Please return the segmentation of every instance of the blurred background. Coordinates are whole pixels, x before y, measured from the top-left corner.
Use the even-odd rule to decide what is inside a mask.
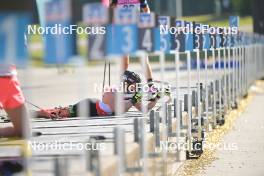
[[[254,32],[264,34],[264,11],[263,13],[264,1],[262,0],[148,0],[149,5],[152,11],[160,15],[167,15],[175,17],[189,21],[194,21],[202,23],[209,24],[213,26],[229,26],[228,16],[232,15],[240,15],[240,21],[239,26],[241,31]],[[43,64],[43,46],[42,37],[39,35],[32,35],[28,37],[28,45],[33,65],[38,66]],[[12,9],[16,7],[20,10],[34,9],[33,14],[34,17],[33,22],[34,24],[39,25],[39,20],[36,0],[24,0],[14,1],[16,5],[12,4]],[[72,4],[73,22],[81,26],[82,24],[82,10],[83,4],[95,2],[99,2],[102,0],[73,0]],[[77,35],[77,52],[82,56],[87,56],[87,36],[83,35]],[[9,9],[11,5],[11,1],[1,0],[0,10]]]

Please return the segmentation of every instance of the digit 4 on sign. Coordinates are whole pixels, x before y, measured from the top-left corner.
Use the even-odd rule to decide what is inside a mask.
[[[149,52],[153,52],[154,50],[155,37],[153,28],[155,27],[155,14],[153,13],[141,13],[139,16],[138,25],[139,29],[138,34],[138,45],[140,50],[143,50]]]

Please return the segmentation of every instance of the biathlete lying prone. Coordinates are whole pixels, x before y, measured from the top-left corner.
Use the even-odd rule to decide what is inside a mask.
[[[106,92],[103,93],[102,100],[89,98],[82,100],[76,104],[65,107],[61,107],[52,109],[44,109],[37,112],[37,118],[44,118],[55,119],[76,117],[80,116],[77,112],[81,112],[81,108],[85,106],[86,110],[88,110],[86,116],[90,117],[103,116],[111,116],[115,115],[115,108],[116,92],[113,88],[112,91]],[[125,96],[123,98],[124,107],[125,107],[124,111],[126,112],[133,106],[140,111],[142,111],[142,105],[148,110],[148,111],[154,107],[163,94],[170,97],[169,89],[163,93],[153,86],[150,88],[150,92],[148,92],[148,99],[146,104],[142,104],[142,95],[143,94],[142,90],[137,90],[137,84],[141,84],[141,79],[139,75],[134,72],[129,71],[125,71],[123,77],[123,85],[126,85],[126,89],[123,95],[130,95],[129,97]]]

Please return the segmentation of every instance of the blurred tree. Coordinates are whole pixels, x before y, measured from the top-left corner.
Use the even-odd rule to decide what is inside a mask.
[[[0,11],[5,11],[10,10],[18,12],[25,11],[30,11],[33,15],[33,22],[36,23],[38,22],[38,17],[36,4],[35,0],[11,0],[13,1],[7,0],[1,0]]]
[[[264,1],[262,0],[253,0],[252,2],[253,7],[252,14],[253,12],[254,26],[254,32],[257,33],[264,34],[264,12],[263,14]]]
[[[252,13],[252,1],[250,0],[232,0],[232,5],[235,13],[242,16],[249,15],[253,14]]]

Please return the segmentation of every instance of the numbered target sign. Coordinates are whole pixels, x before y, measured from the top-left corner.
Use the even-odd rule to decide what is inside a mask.
[[[223,45],[222,47],[225,47],[223,48],[227,47],[228,39],[228,35],[225,33],[224,32],[222,37],[223,39],[223,43],[222,41]]]
[[[221,35],[218,33],[216,33],[216,48],[220,48],[221,46]]]
[[[114,12],[114,24],[108,28],[107,29],[107,50],[109,55],[120,55],[131,54],[136,52],[138,48],[137,35],[138,37],[137,22],[137,12],[135,9],[117,8]]]
[[[91,60],[100,60],[105,58],[106,54],[107,47],[106,44],[106,32],[107,24],[109,21],[109,12],[107,7],[102,5],[101,3],[89,3],[84,6],[83,11],[83,19],[85,26],[89,33],[87,34],[88,36],[88,58]]]
[[[212,49],[216,49],[217,44],[217,40],[216,29],[215,27],[210,26],[210,48]]]
[[[171,34],[169,30],[171,26],[171,20],[169,16],[158,16],[158,26],[155,30],[155,51],[161,51],[167,53],[171,52],[170,51],[171,46]]]
[[[202,50],[203,48],[203,41],[202,28],[201,24],[197,23],[194,22],[193,25],[194,29],[193,27],[194,31],[194,41],[193,39],[194,44],[192,45],[194,45],[194,49],[197,49]]]
[[[118,6],[118,8],[133,9],[140,9],[140,1],[138,0],[118,0],[117,8]]]
[[[45,54],[44,59],[46,64],[63,64],[67,63],[72,56],[76,54],[75,30],[70,31],[70,26],[72,25],[71,14],[71,0],[58,1],[60,0],[51,0],[45,4],[45,13],[46,29],[51,29],[44,33],[45,38],[44,42],[45,46]]]
[[[89,3],[85,5],[84,4],[83,11],[83,20],[85,24],[89,25],[93,25],[98,24],[96,25],[102,24],[107,24],[109,21],[109,12],[108,8],[100,3]]]
[[[238,27],[239,25],[239,16],[230,16],[229,19],[229,23],[230,27]]]
[[[202,25],[203,31],[204,31],[203,36],[203,49],[210,49],[211,45],[210,41],[211,43],[209,29],[209,25]]]
[[[219,47],[222,48],[226,46],[227,40],[226,36],[224,32],[224,29],[223,28],[219,28],[219,34],[220,42]]]
[[[184,52],[185,50],[185,42],[184,27],[183,29],[184,25],[184,21],[180,20],[175,20],[175,34],[172,34],[171,41],[171,50],[176,50],[180,52]]]
[[[241,34],[241,45],[243,45],[243,46],[247,44],[246,41],[246,33],[244,32],[239,33]]]
[[[237,16],[230,16],[229,19],[229,26],[232,28],[236,27],[237,29],[239,25],[239,17]],[[231,35],[231,47],[234,47],[236,44],[236,35]]]
[[[226,44],[225,47],[231,47],[231,35],[230,34],[226,34],[225,36],[226,40]]]
[[[153,52],[154,50],[155,37],[153,28],[155,27],[155,14],[153,13],[140,13],[138,21],[139,32],[138,33],[138,45],[140,50],[144,50],[148,52]]]
[[[4,13],[0,13],[0,64],[6,64],[11,63],[16,64],[19,66],[23,66],[27,64],[28,55],[26,47],[26,43],[25,36],[27,33],[27,27],[30,21],[30,15],[25,13],[17,15],[18,14]]]
[[[238,46],[241,46],[242,44],[242,40],[243,34],[240,30],[238,33],[238,37],[237,40]],[[259,42],[259,37],[258,40]]]
[[[193,28],[193,23],[191,22],[186,22],[185,20],[185,25],[187,32],[186,30],[185,39],[185,50],[188,51],[193,51],[194,46],[193,45],[194,41],[193,43],[194,39],[192,30]]]

